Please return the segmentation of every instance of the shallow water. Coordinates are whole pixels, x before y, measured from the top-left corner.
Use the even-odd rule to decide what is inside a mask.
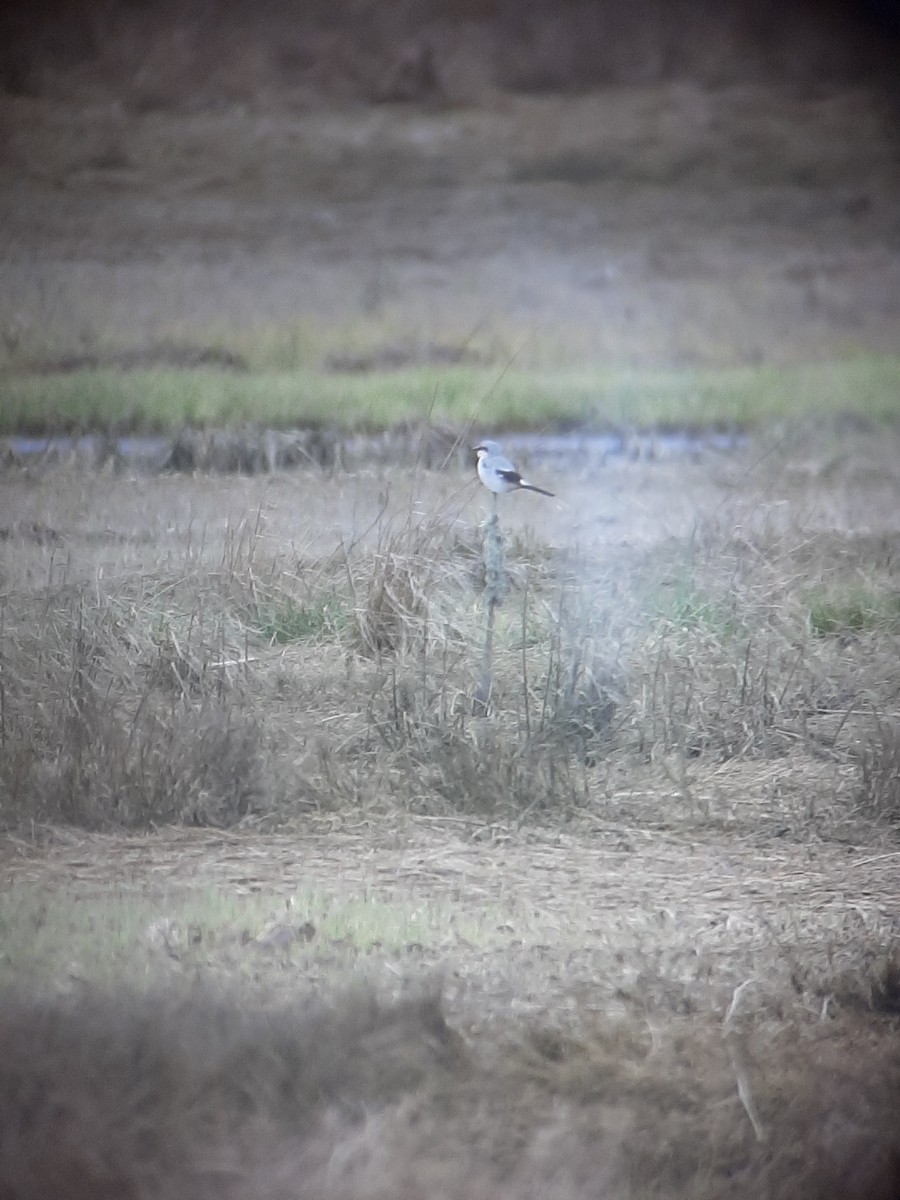
[[[367,462],[421,460],[422,438],[420,433],[341,437],[312,430],[243,432],[215,431],[168,436],[150,435],[12,436],[0,442],[6,457],[23,465],[39,462],[47,466],[72,460],[98,468],[112,462],[150,473],[166,470],[193,469],[252,474],[310,464],[351,467]],[[696,456],[705,452],[730,453],[745,443],[744,435],[717,431],[667,431],[648,433],[514,433],[503,437],[504,450],[514,459],[533,462],[566,462],[582,467],[617,458],[650,461]],[[432,466],[467,453],[449,441],[442,447],[437,445],[425,465]]]
[[[601,459],[618,456],[647,459],[676,457],[680,455],[692,455],[705,450],[713,450],[727,453],[740,447],[745,441],[744,434],[689,430],[646,433],[618,433],[510,434],[503,440],[506,451],[514,456],[520,454],[536,460],[560,457],[586,459]]]

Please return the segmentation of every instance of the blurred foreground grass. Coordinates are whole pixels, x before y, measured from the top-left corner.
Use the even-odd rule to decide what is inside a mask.
[[[530,370],[477,367],[423,367],[351,373],[307,369],[249,372],[207,368],[159,368],[132,370],[104,367],[57,373],[11,373],[0,377],[0,433],[48,433],[64,431],[167,431],[187,425],[215,426],[251,422],[271,427],[326,425],[376,430],[412,420],[474,421],[510,429],[578,424],[599,427],[752,427],[768,420],[845,413],[880,422],[900,415],[900,356],[864,356],[791,367],[768,366],[721,369],[624,369],[593,367]]]

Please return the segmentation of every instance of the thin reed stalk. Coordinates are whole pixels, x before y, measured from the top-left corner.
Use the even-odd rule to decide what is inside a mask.
[[[483,549],[485,568],[485,631],[480,674],[473,699],[473,716],[484,716],[488,714],[493,684],[493,645],[496,610],[504,600],[508,590],[508,581],[505,562],[505,546],[497,512],[496,497],[494,495],[494,511],[486,524]]]

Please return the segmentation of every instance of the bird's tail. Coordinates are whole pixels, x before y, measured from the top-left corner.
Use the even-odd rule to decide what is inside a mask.
[[[520,488],[538,493],[550,497],[554,497],[555,493],[552,492],[532,484],[525,481],[520,481]]]

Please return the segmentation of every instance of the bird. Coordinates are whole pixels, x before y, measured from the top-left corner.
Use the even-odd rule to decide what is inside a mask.
[[[496,441],[486,440],[473,448],[477,456],[477,471],[480,480],[485,487],[496,495],[518,490],[529,490],[552,498],[554,493],[524,480],[511,461],[503,455],[501,447]]]

